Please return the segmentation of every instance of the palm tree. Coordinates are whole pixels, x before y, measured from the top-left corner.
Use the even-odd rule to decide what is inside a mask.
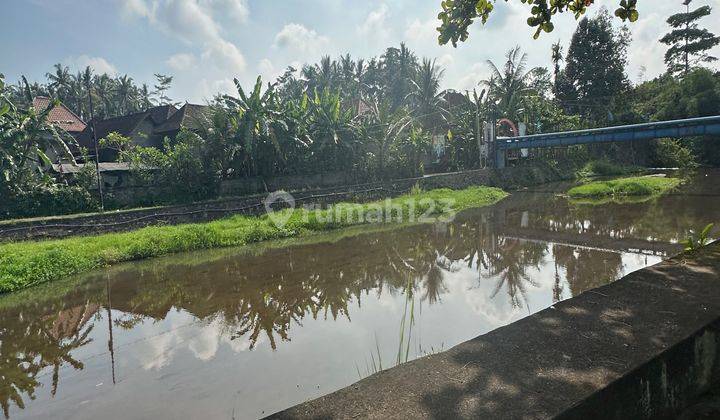
[[[551,59],[553,63],[554,67],[554,90],[556,94],[557,92],[558,83],[558,79],[560,72],[560,62],[564,61],[563,54],[563,50],[559,40],[554,44],[552,46],[552,54]]]
[[[407,98],[413,109],[416,116],[422,121],[425,128],[432,130],[439,119],[446,120],[448,116],[448,112],[446,108],[446,104],[439,91],[440,81],[443,75],[444,71],[437,66],[435,60],[424,59],[416,75],[411,81],[413,89],[408,95]]]
[[[68,66],[63,66],[59,63],[54,65],[55,73],[47,73],[46,76],[50,81],[49,86],[50,90],[62,101],[65,101],[68,97],[69,90],[72,83],[72,78]]]
[[[381,58],[381,62],[384,72],[384,85],[390,97],[393,110],[401,106],[412,89],[411,82],[415,76],[417,68],[417,58],[413,52],[407,48],[405,44],[401,43],[400,48],[388,48],[386,52]]]
[[[135,99],[133,79],[127,75],[125,75],[118,78],[115,90],[115,95],[120,114],[126,114],[133,108],[132,105]]]
[[[112,92],[114,91],[113,80],[106,74],[102,74],[94,77],[93,88],[94,93],[102,105],[102,110],[99,114],[103,117],[108,117],[114,113],[112,106]]]
[[[521,48],[517,46],[506,53],[506,61],[501,71],[490,59],[488,62],[492,72],[491,78],[482,82],[488,89],[489,97],[494,104],[498,112],[503,116],[512,120],[516,121],[523,105],[523,99],[529,92],[528,84],[531,80],[536,69],[527,70],[527,54],[521,52]]]
[[[76,113],[83,119],[85,115],[84,108],[85,89],[84,78],[84,72],[79,72],[74,76],[72,76],[71,83],[69,89],[68,106],[73,106]]]

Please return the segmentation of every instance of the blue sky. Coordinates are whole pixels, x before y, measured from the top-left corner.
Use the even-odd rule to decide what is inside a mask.
[[[335,56],[348,52],[357,57],[378,56],[385,47],[405,42],[420,55],[435,58],[446,70],[443,87],[469,89],[488,75],[487,58],[500,62],[505,51],[520,44],[528,54],[530,65],[550,66],[550,45],[560,38],[566,46],[577,22],[570,15],[558,18],[555,31],[533,41],[531,29],[524,24],[529,9],[518,0],[499,3],[489,25],[474,24],[469,41],[456,48],[437,45],[435,28],[441,0],[83,0],[5,0],[0,17],[0,58],[0,71],[12,82],[24,73],[31,80],[42,80],[54,63],[61,62],[75,70],[91,64],[97,71],[131,75],[138,82],[152,82],[154,73],[172,74],[176,79],[170,96],[181,101],[201,102],[218,92],[231,92],[234,76],[249,86],[260,73],[265,78],[276,77],[286,66],[315,61],[324,54]],[[664,20],[680,7],[680,0],[641,0],[641,19],[631,26],[634,40],[630,48],[630,77],[635,81],[652,77],[662,72],[665,47],[656,41],[668,30]],[[716,13],[703,21],[703,25],[720,34],[720,0],[695,0],[694,5],[710,4]],[[597,0],[597,4],[611,9],[617,0]],[[717,48],[713,55],[720,56]]]

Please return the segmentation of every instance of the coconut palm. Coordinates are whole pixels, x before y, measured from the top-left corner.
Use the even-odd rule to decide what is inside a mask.
[[[101,112],[99,112],[100,116],[108,116],[112,115],[114,111],[113,108],[112,93],[114,90],[113,81],[106,73],[101,75],[95,75],[93,83],[93,91],[101,106]]]
[[[131,109],[134,109],[135,94],[134,89],[133,79],[127,75],[125,75],[118,78],[115,90],[115,96],[120,113],[125,114],[129,113]]]
[[[51,73],[47,73],[46,76],[50,82],[48,87],[61,101],[65,101],[68,98],[70,87],[72,83],[72,76],[68,67],[58,63],[54,65],[55,72]]]
[[[410,80],[413,90],[407,95],[407,100],[412,107],[414,115],[420,119],[426,129],[432,130],[440,120],[446,120],[449,116],[446,104],[440,92],[440,84],[444,71],[437,66],[435,61],[425,58],[422,63],[415,77]]]
[[[537,70],[535,68],[527,70],[527,54],[523,53],[518,45],[506,53],[506,61],[501,70],[490,60],[487,61],[491,69],[492,74],[490,78],[480,82],[488,88],[489,97],[500,115],[515,121],[518,119],[519,112],[523,106],[523,101],[525,96],[530,93],[529,84],[534,74]]]

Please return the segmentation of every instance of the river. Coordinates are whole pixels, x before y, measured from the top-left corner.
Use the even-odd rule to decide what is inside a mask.
[[[555,194],[567,185],[544,186],[515,193],[495,206],[463,212],[452,223],[408,226],[380,226],[351,230],[300,240],[186,254],[123,265],[0,297],[0,405],[7,418],[97,419],[130,418],[257,418],[339,389],[383,369],[451,347],[659,261],[682,250],[678,244],[689,231],[720,220],[720,171],[700,172],[679,191],[659,198],[633,203],[577,204]]]

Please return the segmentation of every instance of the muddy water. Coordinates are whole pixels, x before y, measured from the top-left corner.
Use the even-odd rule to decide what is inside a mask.
[[[689,229],[720,221],[720,188],[716,172],[699,175],[679,193],[640,203],[590,205],[570,203],[548,187],[514,194],[494,207],[464,212],[451,224],[376,228],[338,233],[300,242],[187,254],[122,266],[0,298],[0,406],[9,418],[257,418],[341,388],[382,369],[450,347],[657,262],[681,249],[677,244]]]

